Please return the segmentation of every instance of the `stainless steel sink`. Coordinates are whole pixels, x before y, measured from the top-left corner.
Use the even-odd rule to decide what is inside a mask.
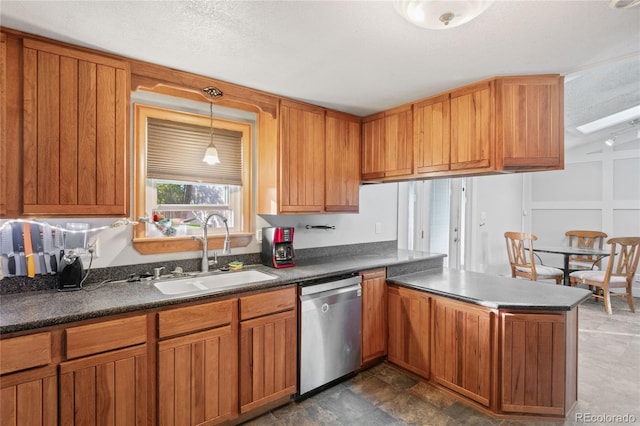
[[[155,287],[164,294],[171,295],[229,289],[253,283],[271,281],[277,279],[277,277],[263,272],[252,270],[245,270],[234,272],[222,272],[185,278],[161,280],[154,283]]]

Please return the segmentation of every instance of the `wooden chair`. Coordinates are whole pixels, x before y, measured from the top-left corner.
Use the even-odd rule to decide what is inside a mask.
[[[605,271],[594,271],[582,272],[576,281],[590,286],[597,287],[593,297],[604,299],[605,312],[612,315],[610,296],[626,296],[631,311],[635,313],[632,292],[632,283],[637,269],[640,256],[640,237],[624,237],[622,238],[611,238],[606,242],[611,245],[611,249],[607,267]],[[611,293],[610,288],[624,288],[626,293]],[[601,290],[602,295],[598,294]]]
[[[608,236],[606,233],[598,231],[577,230],[566,231],[565,235],[569,237],[569,246],[574,247],[594,249],[595,248],[602,250],[604,241]],[[570,257],[569,263],[570,269],[579,269],[598,270],[601,268],[600,261],[600,257],[591,255],[575,255]]]
[[[554,279],[557,284],[561,284],[563,280],[564,274],[562,270],[555,268],[535,263],[535,255],[533,249],[533,241],[537,240],[536,236],[529,233],[509,232],[505,232],[507,250],[513,278],[520,277],[535,281],[547,279]]]

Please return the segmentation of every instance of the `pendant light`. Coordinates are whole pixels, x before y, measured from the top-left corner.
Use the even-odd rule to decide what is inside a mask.
[[[213,109],[213,99],[216,97],[220,97],[223,93],[218,89],[211,86],[201,90],[211,96],[210,107],[210,142],[206,150],[203,158],[203,162],[212,165],[219,164],[220,161],[217,150],[214,144]]]
[[[394,0],[394,6],[396,10],[401,16],[414,25],[424,28],[431,29],[444,29],[453,28],[465,24],[478,16],[486,10],[493,2],[493,0]]]

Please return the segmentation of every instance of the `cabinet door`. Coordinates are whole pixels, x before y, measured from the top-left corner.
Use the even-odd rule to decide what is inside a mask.
[[[323,212],[324,208],[325,177],[324,110],[320,108],[289,101],[282,100],[280,109],[281,125],[280,137],[281,179],[280,185],[281,199],[281,211],[287,213],[300,213]]]
[[[389,320],[388,339],[388,360],[425,378],[429,377],[430,314],[430,299],[425,293],[394,286],[388,286],[388,316]]]
[[[6,35],[0,32],[0,217],[4,217],[7,212],[6,185],[7,177],[6,162],[7,148],[6,124],[7,94],[7,46]]]
[[[244,413],[268,403],[295,393],[297,386],[297,322],[295,309],[279,313],[240,322],[240,412]]]
[[[331,111],[327,111],[325,119],[326,123],[325,144],[326,157],[325,186],[325,210],[329,212],[359,212],[360,158],[360,118],[349,115]]]
[[[578,343],[567,344],[567,333],[564,314],[533,314],[505,313],[501,316],[502,342],[502,375],[501,410],[507,412],[565,415],[565,377],[570,377],[568,384],[573,387],[573,398],[568,398],[571,407],[575,399],[575,379],[577,372],[575,357],[566,357],[566,348],[574,351]],[[567,367],[572,368],[571,374],[567,375]]]
[[[22,40],[16,36],[7,34],[0,29],[0,90],[0,149],[0,217],[16,218],[20,216],[22,208],[21,201],[21,146],[19,142],[22,138],[22,102],[23,98],[22,81]]]
[[[385,125],[384,112],[367,118],[363,120],[362,129],[362,157],[361,174],[363,180],[375,179],[384,177],[385,167]]]
[[[148,416],[147,375],[147,364],[146,345],[140,345],[131,348],[115,351],[62,363],[60,367],[60,424],[67,425],[105,424],[122,425],[146,425]]]
[[[413,173],[413,116],[411,106],[403,106],[390,111],[385,112],[385,177],[391,177],[409,175]]]
[[[128,215],[128,119],[128,68],[125,62],[94,54],[33,40],[25,39],[23,53],[23,190],[23,213],[32,214],[103,215]]]
[[[494,112],[493,82],[489,81],[469,86],[452,92],[450,96],[451,132],[451,170],[490,169],[494,166],[493,162]]]
[[[237,328],[227,326],[171,339],[158,343],[158,420],[160,425],[196,425],[204,422],[219,423],[235,416],[237,408]]]
[[[377,269],[379,270],[366,271],[361,273],[362,279],[362,364],[384,356],[387,354],[387,315],[386,292],[386,269]]]
[[[491,374],[492,312],[487,310],[464,304],[438,298],[434,298],[434,324],[433,361],[431,371],[433,380],[455,391],[484,405],[489,407],[491,388]]]
[[[50,366],[2,376],[0,380],[0,425],[27,425],[54,426],[58,424],[58,391],[57,366]]]
[[[496,118],[496,159],[499,168],[515,170],[556,169],[562,168],[564,163],[563,84],[563,76],[534,76],[532,77],[513,77],[499,78],[496,83]]]
[[[449,95],[447,94],[417,103],[414,107],[414,141],[415,165],[416,173],[424,173],[449,170],[450,166],[450,108]]]

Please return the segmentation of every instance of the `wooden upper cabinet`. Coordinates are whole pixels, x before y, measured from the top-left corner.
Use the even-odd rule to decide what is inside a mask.
[[[280,210],[286,213],[319,213],[324,211],[325,152],[324,123],[324,110],[318,107],[286,100],[282,100],[280,110],[280,152],[281,164],[280,193],[281,197]]]
[[[6,215],[7,211],[6,188],[7,174],[6,170],[7,140],[6,124],[7,92],[7,48],[6,35],[0,32],[0,142],[0,217]]]
[[[363,120],[362,127],[363,140],[362,141],[362,151],[361,156],[362,160],[361,167],[361,174],[363,180],[383,178],[385,169],[384,160],[384,156],[385,126],[384,113],[380,113],[369,117]]]
[[[494,114],[493,81],[485,81],[480,83],[464,87],[455,91],[450,94],[451,122],[451,170],[476,170],[489,169],[494,166],[492,148],[493,144],[494,126],[493,122]]]
[[[31,39],[23,39],[23,213],[27,214],[128,216],[128,174],[128,88],[129,70],[126,62],[100,55]]]
[[[361,175],[363,180],[374,180],[384,178],[393,178],[412,175],[413,169],[413,115],[411,105],[406,105],[368,117],[363,120],[362,161]]]
[[[527,77],[506,77],[496,80],[496,154],[497,168],[507,170],[562,169],[564,162],[563,77],[555,75],[542,75]]]
[[[434,176],[483,174],[489,172],[550,170],[562,169],[564,164],[563,117],[563,78],[558,75],[533,75],[533,76],[499,77],[469,85],[438,96],[414,103],[415,171],[417,177]]]
[[[413,171],[413,117],[411,105],[407,105],[385,112],[385,154],[385,176],[389,177],[410,175]]]
[[[360,157],[361,121],[359,117],[306,104],[282,99],[277,120],[263,113],[259,114],[257,162],[257,179],[258,185],[256,210],[258,214],[313,214],[329,212],[359,212]]]
[[[359,212],[360,159],[360,117],[327,110],[325,120],[325,210],[329,212]]]
[[[415,167],[416,173],[423,173],[449,170],[450,166],[450,106],[449,95],[445,94],[414,104],[414,145]]]

